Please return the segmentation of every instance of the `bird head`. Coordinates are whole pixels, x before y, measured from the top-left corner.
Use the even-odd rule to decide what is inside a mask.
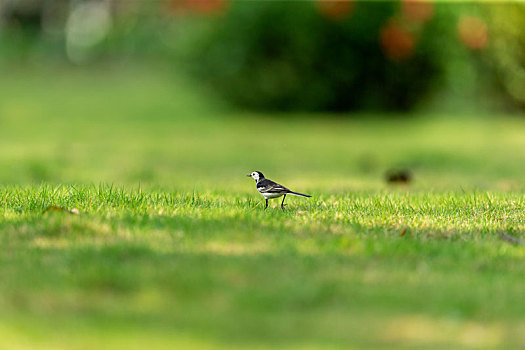
[[[252,172],[253,173],[247,175],[248,177],[252,177],[254,180],[258,181],[260,179],[264,178],[264,176],[261,172],[257,171],[256,171]]]

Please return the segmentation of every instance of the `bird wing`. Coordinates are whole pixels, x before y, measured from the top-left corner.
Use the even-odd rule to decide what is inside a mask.
[[[267,179],[263,179],[257,183],[257,190],[261,193],[282,193],[291,192],[289,189],[279,184]]]

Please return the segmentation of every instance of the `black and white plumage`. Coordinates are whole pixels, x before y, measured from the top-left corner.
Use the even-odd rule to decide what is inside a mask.
[[[298,196],[307,197],[311,197],[310,195],[294,192],[290,190],[284,186],[265,178],[263,174],[259,171],[255,171],[250,174],[246,176],[251,177],[256,181],[256,186],[257,190],[265,199],[265,210],[268,206],[268,199],[276,198],[284,196],[281,204],[281,208],[284,209],[284,201],[287,194]]]

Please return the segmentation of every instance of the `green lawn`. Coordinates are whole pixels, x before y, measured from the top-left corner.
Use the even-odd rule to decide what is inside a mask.
[[[132,68],[101,67],[97,70],[11,70],[3,72],[0,88],[0,349],[176,349],[359,349],[368,348],[483,349],[522,348],[525,344],[524,294],[525,246],[502,240],[501,233],[525,239],[525,119],[518,116],[396,116],[272,115],[231,112],[219,103],[203,102],[204,92],[168,72]],[[295,190],[311,194],[314,198],[287,197],[287,211],[278,210],[278,199],[265,211],[252,179],[244,176],[255,169]],[[383,179],[386,169],[405,166],[413,171],[414,182],[405,186],[388,186]],[[44,210],[50,205],[79,210],[79,215]]]

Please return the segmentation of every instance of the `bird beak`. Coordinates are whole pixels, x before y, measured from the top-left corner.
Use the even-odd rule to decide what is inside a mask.
[[[249,174],[245,176],[250,177],[251,177],[251,174]]]

